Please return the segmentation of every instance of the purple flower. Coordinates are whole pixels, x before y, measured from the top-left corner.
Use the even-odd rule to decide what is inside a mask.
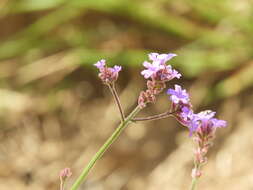
[[[150,53],[149,55],[149,59],[153,62],[152,63],[145,61],[143,64],[143,65],[146,69],[141,72],[141,73],[146,79],[151,78],[154,80],[163,81],[168,81],[173,79],[174,78],[180,78],[181,76],[182,75],[175,70],[169,65],[165,65],[167,64],[165,63],[177,54],[166,54]]]
[[[207,110],[200,112],[197,114],[196,115],[200,120],[205,119],[210,119],[214,117],[216,113],[217,112],[214,112],[210,110]]]
[[[189,96],[185,89],[182,89],[181,86],[177,85],[175,85],[175,90],[173,89],[168,89],[167,94],[171,95],[170,97],[171,101],[175,104],[179,104],[180,102],[184,104],[189,104],[190,98],[189,100]]]
[[[178,78],[178,79],[182,76],[177,70],[173,69],[171,71],[171,76],[173,76],[173,78]]]
[[[145,61],[142,65],[146,68],[140,73],[143,75],[145,79],[149,79],[150,78],[152,80],[147,80],[147,90],[141,92],[138,101],[138,103],[141,108],[145,107],[147,103],[154,103],[156,98],[154,97],[157,95],[163,91],[163,90],[166,86],[166,82],[171,80],[174,78],[180,78],[181,76],[182,75],[175,70],[169,65],[165,65],[167,64],[165,63],[177,54],[165,54],[151,53],[148,55],[151,62]]]
[[[197,131],[204,136],[208,136],[213,134],[215,132],[216,128],[222,127],[226,127],[227,124],[226,121],[214,118],[215,112],[213,112],[209,110],[204,111],[197,114],[194,114],[192,110],[192,109],[187,106],[183,106],[180,110],[181,111],[177,112],[175,116],[178,121],[183,125],[189,128],[190,132],[190,137],[196,131]]]
[[[148,55],[150,60],[156,63],[163,64],[164,64],[171,59],[176,56],[178,55],[172,53],[166,54],[151,53]]]
[[[196,119],[196,113],[195,115],[193,111],[190,107],[186,106],[183,106],[181,109],[176,115],[177,120],[183,125],[189,128],[190,132],[189,136],[192,136],[193,132],[196,131],[196,130],[199,125],[198,121]]]
[[[212,133],[217,129],[215,128],[226,127],[227,124],[226,121],[217,119],[218,118],[214,118],[215,114],[216,113],[209,110],[205,110],[207,111],[203,111],[197,114],[195,114],[194,119],[194,123],[198,124],[197,125],[197,127],[195,127],[193,131],[198,131],[204,135],[209,136],[207,135],[212,135]]]
[[[99,70],[100,68],[100,70],[104,68],[106,64],[106,61],[103,59],[94,64],[94,66],[96,66]]]
[[[184,118],[186,120],[192,120],[192,119],[194,115],[193,110],[188,107],[184,106],[181,110],[182,110],[181,114],[182,118]]]
[[[214,118],[212,120],[213,126],[220,128],[221,127],[226,127],[227,126],[227,122],[225,120],[221,120]]]
[[[113,68],[112,68],[115,73],[119,73],[117,72],[121,71],[122,67],[120,66],[115,65]]]
[[[106,84],[110,84],[116,81],[117,80],[119,71],[121,71],[122,67],[120,66],[115,65],[114,67],[107,67],[106,65],[106,61],[103,59],[99,61],[95,64],[93,65],[95,66],[99,69],[100,73],[99,74],[100,79]]]
[[[172,111],[175,111],[174,115],[179,122],[183,125],[189,128],[190,132],[190,136],[196,131],[200,132],[201,133],[206,136],[213,134],[217,127],[225,127],[226,125],[226,121],[214,118],[215,114],[215,112],[208,110],[201,112],[197,114],[194,114],[192,107],[190,103],[189,95],[186,91],[186,90],[181,88],[181,86],[177,85],[175,85],[175,89],[168,89],[167,94],[171,95],[170,96],[170,100],[172,101]]]
[[[174,115],[178,121],[183,125],[189,128],[190,130],[190,136],[192,135],[193,131],[195,131],[198,125],[198,124],[195,119],[196,117],[192,109],[192,104],[191,106],[189,95],[186,91],[186,90],[181,88],[181,86],[177,85],[175,85],[175,89],[168,89],[167,94],[171,95],[170,96],[170,100],[172,101],[172,111],[176,113]]]
[[[162,65],[158,63],[152,63],[152,64],[146,61],[143,63],[143,66],[147,68],[147,69],[144,70],[140,73],[145,76],[143,77],[146,78],[146,79],[151,77],[151,76],[156,74],[157,70],[158,72],[159,70],[164,68],[164,65]]]
[[[193,111],[190,107],[186,106],[185,106],[181,109],[180,116],[184,122],[184,125],[190,128],[194,128],[196,127],[195,116],[194,112]]]
[[[208,121],[210,122],[212,126],[210,127],[226,127],[226,121],[217,119],[215,118],[214,117],[216,113],[211,111],[212,110],[205,110],[207,111],[203,111],[197,114],[195,114],[196,116],[196,120],[203,121]]]

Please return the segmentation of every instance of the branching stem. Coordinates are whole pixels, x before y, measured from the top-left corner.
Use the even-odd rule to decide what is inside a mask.
[[[198,177],[197,179],[196,177],[192,179],[191,187],[190,190],[195,190],[196,185]]]
[[[104,153],[112,144],[120,135],[125,128],[130,124],[132,120],[135,116],[141,109],[138,105],[128,116],[123,122],[121,122],[117,129],[113,132],[113,133],[102,146],[93,157],[88,164],[83,170],[82,172],[76,181],[75,181],[70,190],[77,190],[80,186],[85,180],[89,172],[93,167],[97,161],[101,158]]]
[[[108,86],[113,96],[119,110],[121,117],[121,121],[122,123],[125,119],[125,117],[122,107],[118,94],[115,88],[115,84],[114,83],[112,84],[108,84]]]
[[[167,112],[163,113],[151,116],[140,118],[135,118],[131,120],[133,121],[149,121],[163,119],[168,117],[173,116],[174,112]]]

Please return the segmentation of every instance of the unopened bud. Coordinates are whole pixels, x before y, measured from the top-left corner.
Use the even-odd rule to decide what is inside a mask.
[[[64,181],[72,175],[72,173],[70,169],[71,168],[63,168],[65,169],[61,170],[59,175],[61,180]]]
[[[192,173],[191,174],[192,178],[197,178],[201,177],[202,173],[201,171],[195,168],[193,170],[192,168]]]

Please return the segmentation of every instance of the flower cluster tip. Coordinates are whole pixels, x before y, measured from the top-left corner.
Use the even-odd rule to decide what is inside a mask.
[[[115,82],[118,78],[119,73],[122,69],[122,67],[117,65],[116,65],[113,67],[107,67],[106,65],[106,61],[103,59],[94,64],[94,66],[95,66],[99,69],[100,73],[99,71],[99,77],[103,82],[103,83],[107,84],[111,84]]]

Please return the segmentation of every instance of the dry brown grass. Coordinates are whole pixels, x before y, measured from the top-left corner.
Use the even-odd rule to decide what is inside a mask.
[[[55,83],[52,74],[46,75],[34,83],[38,91],[25,90],[21,91],[1,90],[1,140],[0,152],[1,157],[0,168],[0,189],[11,189],[15,190],[32,189],[57,189],[59,182],[58,172],[65,167],[70,167],[74,173],[68,184],[68,187],[78,175],[82,169],[99,147],[110,134],[119,122],[119,115],[108,90],[94,78],[87,80],[74,77],[88,72],[83,68],[77,68],[72,75],[73,86],[52,91],[50,88],[44,88],[45,84],[56,89],[66,81],[62,80]],[[172,119],[166,119],[160,121],[132,124],[98,163],[83,186],[83,189],[99,190],[104,189],[116,190],[123,189],[139,190],[144,189],[188,189],[190,182],[190,172],[192,165],[192,155],[193,145],[190,138],[188,138],[187,130],[180,126]],[[230,98],[220,103],[216,108],[219,112],[219,117],[228,120],[229,124],[227,128],[218,131],[216,141],[210,152],[208,164],[204,168],[204,174],[199,183],[199,189],[242,189],[249,190],[253,188],[253,180],[251,162],[253,156],[252,145],[253,130],[252,125],[252,107],[249,106],[252,101],[252,94],[248,93],[242,97]],[[133,73],[120,90],[120,96],[127,111],[135,104],[139,90],[143,85],[142,79]],[[146,115],[157,112],[162,112],[169,105],[166,96],[162,96],[158,104],[142,114]],[[194,81],[192,86],[196,86]]]

